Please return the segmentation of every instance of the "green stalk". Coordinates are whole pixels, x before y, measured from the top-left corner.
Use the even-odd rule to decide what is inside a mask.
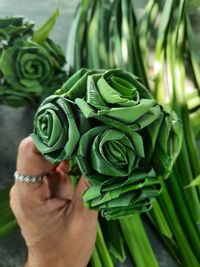
[[[170,239],[173,239],[173,235],[169,226],[166,220],[165,219],[163,212],[160,206],[158,201],[154,201],[152,209],[151,208],[150,213],[154,220],[153,222],[157,228],[158,228],[160,233]]]
[[[7,211],[11,211],[10,210],[9,200],[8,200],[4,199],[6,200],[1,201],[0,213],[3,214],[9,212]]]
[[[136,36],[135,40],[137,49],[139,53],[136,53],[136,59],[138,59],[139,71],[139,77],[141,77],[147,88],[150,89],[149,83],[147,77],[148,70],[149,66],[149,58],[150,54],[149,52],[150,48],[150,44],[152,40],[152,33],[154,29],[155,25],[155,21],[159,11],[159,2],[154,0],[149,0],[145,8],[144,14],[140,20],[137,26],[136,32]]]
[[[114,265],[105,242],[100,225],[98,224],[97,232],[96,247],[101,260],[102,264],[103,267],[114,267]]]
[[[165,2],[165,3],[162,14],[162,18],[158,32],[158,35],[156,43],[155,54],[155,61],[154,65],[155,77],[155,94],[156,98],[159,102],[160,103],[165,103],[166,100],[163,88],[163,84],[164,70],[163,65],[164,67],[164,56],[165,58],[164,48],[167,35],[168,27],[171,20],[171,16],[174,5],[175,4],[173,0],[169,0]]]
[[[108,55],[109,43],[109,39],[107,35],[109,27],[111,17],[109,16],[111,15],[110,13],[113,7],[113,2],[110,0],[103,0],[101,4],[100,14],[99,35],[100,40],[99,45],[99,52],[101,60],[101,68],[109,68],[109,59]]]
[[[120,226],[117,220],[112,220],[108,221],[102,218],[101,219],[101,227],[103,231],[104,237],[110,253],[115,258],[121,262],[124,262],[126,258],[126,256],[124,246],[124,239],[121,232]]]
[[[177,162],[174,168],[180,174],[176,177],[178,178],[182,187],[183,188],[189,184],[193,181],[193,178],[190,165],[189,164],[189,160],[185,143],[183,143],[182,148],[182,149],[177,160]],[[197,192],[196,188],[192,187],[185,190],[184,189],[184,193],[187,201],[187,204],[194,219],[197,223],[200,219],[200,211],[199,207],[200,203]]]
[[[184,50],[183,52],[180,46],[179,47],[179,57],[175,57],[177,62],[176,68],[179,68],[180,72],[180,80],[176,80],[175,83],[176,89],[179,90],[179,97],[181,94],[181,98],[182,102],[180,107],[181,109],[181,117],[183,122],[184,128],[184,132],[187,149],[188,155],[189,160],[193,177],[196,177],[200,172],[200,164],[199,157],[195,140],[190,123],[189,116],[186,99],[185,92],[185,82],[184,84],[185,77],[184,68],[183,70],[184,63],[183,59],[184,55],[183,56]],[[184,30],[184,24],[185,20],[184,20],[182,25],[183,29],[180,28],[180,30]],[[180,88],[178,84],[182,85]]]
[[[92,16],[88,25],[87,40],[87,60],[88,62],[87,67],[92,68],[96,67],[94,68],[100,69],[101,67],[100,57],[99,52],[99,37],[97,33],[99,29],[100,11],[102,2],[100,1],[94,1],[94,7]],[[95,35],[95,39],[94,37]]]
[[[122,56],[121,45],[120,30],[118,24],[119,24],[118,21],[120,22],[121,21],[121,17],[119,17],[120,5],[120,0],[117,0],[113,2],[112,11],[110,14],[111,18],[110,19],[109,32],[108,47],[109,67],[114,67],[116,66],[123,67],[123,58]]]
[[[163,212],[171,228],[175,238],[175,240],[178,245],[180,256],[181,264],[185,267],[198,267],[199,263],[190,246],[190,244],[181,225],[181,223],[177,215],[177,211],[175,209],[172,201],[166,186],[164,182],[162,180],[163,190],[161,194],[158,198]],[[181,208],[181,210],[186,208],[188,208],[183,205]],[[169,178],[169,182],[172,182],[172,179]]]
[[[200,54],[199,52],[197,40],[194,32],[193,31],[189,16],[190,15],[187,15],[186,20],[186,25],[188,44],[189,48],[188,50],[190,58],[191,64],[191,65],[193,71],[195,82],[196,83],[199,95],[200,95]]]
[[[183,35],[184,28],[180,20],[179,28],[175,30],[173,28],[173,32],[169,31],[167,39],[167,48],[166,46],[167,54],[166,52],[167,60],[167,70],[168,86],[168,90],[170,93],[170,99],[173,106],[180,117],[185,123],[184,117],[184,113],[185,105],[182,91],[185,89],[185,75],[183,67],[183,63],[180,59],[180,54],[183,48],[181,47],[177,48],[180,42],[177,44],[177,36],[179,30],[179,39],[180,37],[184,38],[180,35],[181,31]],[[179,156],[177,160],[180,176],[181,180],[181,184],[184,186],[190,183],[193,179],[192,171],[188,153],[186,141],[183,137],[183,142],[182,149]],[[199,222],[200,216],[199,201],[197,193],[196,188],[191,188],[187,191],[185,193],[187,200],[188,206],[195,220]],[[183,124],[184,129],[189,126],[187,125]]]
[[[164,216],[165,216],[173,234],[180,253],[179,256],[182,266],[199,266],[198,258],[199,252],[199,238],[197,229],[194,221],[198,221],[200,213],[199,205],[199,201],[196,189],[185,191],[183,191],[181,185],[189,184],[193,179],[193,168],[191,164],[189,149],[194,155],[192,158],[197,155],[194,151],[194,143],[191,143],[191,130],[189,129],[183,131],[186,136],[186,140],[183,140],[183,146],[179,157],[177,161],[176,168],[179,174],[178,177],[170,177],[166,183],[170,188],[171,195],[169,194],[164,183],[163,184],[163,192],[158,200],[161,206]],[[182,53],[183,53],[184,33],[183,19],[186,1],[181,0],[177,10],[171,13],[174,22],[170,29],[168,29],[166,20],[165,23],[165,30],[166,46],[161,42],[165,39],[158,40],[158,58],[166,53],[167,63],[167,75],[168,87],[165,93],[162,87],[164,66],[164,58],[157,77],[159,78],[156,92],[160,102],[165,105],[166,95],[183,121],[184,128],[188,128],[188,124],[185,125],[188,121],[188,114],[186,108],[186,102],[183,93],[185,89],[185,80],[184,65]],[[157,223],[162,224],[158,219],[159,217],[158,210],[156,210],[156,217]],[[197,158],[193,161],[193,163],[197,172],[198,167],[196,162]],[[191,217],[190,211],[192,213],[194,220]],[[171,199],[172,197],[174,200],[174,205]],[[162,228],[165,232],[167,230]]]
[[[197,110],[190,115],[190,120],[193,131],[193,132],[196,138],[200,133],[200,125],[199,121],[200,115],[200,109]]]
[[[5,236],[10,233],[17,228],[17,224],[12,212],[11,211],[9,201],[9,196],[10,186],[9,186],[0,191],[0,204],[1,202],[0,209],[0,238],[4,237]]]
[[[179,113],[183,122],[183,126],[185,139],[183,141],[183,148],[180,154],[181,160],[180,162],[180,157],[178,161],[179,170],[182,169],[184,170],[184,176],[190,179],[187,183],[188,185],[200,172],[200,164],[198,158],[198,154],[194,137],[189,121],[187,105],[184,90],[185,92],[185,76],[183,56],[183,48],[179,45],[177,53],[174,56],[174,72],[176,72],[176,78],[174,82],[174,86],[177,95],[175,99],[175,108]],[[196,199],[195,204],[191,205],[191,198],[188,197],[188,202],[190,206],[192,211],[195,211],[196,221],[200,221],[200,211],[199,207],[200,203],[196,190],[196,188],[193,188],[193,197]],[[184,30],[184,20],[179,29],[179,34],[182,36],[180,32]],[[173,49],[176,49],[177,45],[175,44]],[[186,162],[187,165],[183,165],[183,162]],[[190,172],[187,176],[186,172]],[[183,184],[184,187],[187,184]],[[186,191],[187,195],[189,191]],[[186,167],[184,167],[187,166],[187,170]]]
[[[146,75],[145,69],[143,63],[141,49],[140,51],[139,38],[137,36],[137,31],[135,34],[135,45],[134,43],[135,56],[137,64],[137,68],[138,76],[139,76],[146,87],[148,89],[150,89],[149,83]],[[136,74],[136,69],[135,72]]]
[[[13,220],[10,220],[4,225],[0,227],[0,239],[6,236],[12,232],[17,229],[17,224],[15,219],[11,219]]]
[[[155,201],[152,208],[148,214],[149,217],[154,226],[158,231],[171,254],[175,260],[179,263],[180,263],[179,256],[179,251],[178,246],[175,240],[174,241],[174,236],[169,224],[168,223],[162,209],[161,209],[160,205],[158,201]]]
[[[68,65],[68,69],[75,71],[79,70],[83,65],[83,62],[85,62],[85,58],[86,56],[85,51],[83,48],[84,46],[85,36],[87,28],[87,15],[92,5],[92,1],[90,0],[83,0],[85,1],[80,1],[79,6],[78,4],[77,8],[72,26],[69,36],[69,38],[70,42],[68,42],[67,51],[67,57],[66,55]]]
[[[119,220],[120,225],[125,239],[130,253],[137,267],[158,267],[159,265],[157,261],[147,236],[143,225],[140,216],[136,214],[130,217],[126,217]]]
[[[93,250],[92,257],[91,255],[90,261],[91,267],[103,267],[103,266],[100,259],[98,251],[96,247],[96,244]]]
[[[14,218],[13,214],[9,211],[7,212],[6,212],[2,214],[1,215],[0,223],[3,227],[7,224],[12,220],[14,220]]]
[[[180,54],[180,57],[176,57],[177,62],[177,66],[180,70],[180,79],[183,83],[179,83],[179,79],[177,82],[176,87],[179,91],[179,96],[181,95],[182,102],[181,105],[181,111],[182,119],[184,127],[184,134],[186,138],[186,142],[188,154],[193,175],[195,178],[200,172],[200,164],[199,157],[196,144],[189,120],[189,117],[187,105],[185,93],[185,85],[183,82],[185,79],[185,74],[183,68],[184,61],[183,60],[183,51],[181,56]],[[178,83],[183,86],[182,87],[178,87]],[[179,53],[181,53],[180,50],[179,48]]]
[[[131,2],[131,0],[125,0],[127,1],[120,0],[121,12],[121,38],[121,49],[123,58],[124,66],[125,69],[132,73],[136,70],[137,71],[134,65],[135,64],[135,60],[129,60],[129,58],[133,58],[134,56],[134,52],[133,47],[134,43],[132,37],[133,36],[135,36],[134,30],[135,28],[135,22],[132,16]]]
[[[200,262],[200,253],[199,255],[200,249],[200,237],[198,229],[196,225],[193,221],[187,207],[184,197],[183,190],[181,190],[179,183],[178,185],[178,180],[176,176],[178,175],[173,172],[171,175],[170,180],[166,182],[172,199],[174,200],[174,205],[176,209],[177,213],[179,217],[184,230],[185,230],[185,234],[187,237],[190,243],[190,245],[198,259]]]
[[[187,102],[187,106],[190,113],[191,111],[191,113],[195,111],[193,110],[197,110],[200,106],[200,97],[197,90],[195,89],[193,89],[191,93],[190,91],[189,94],[187,91],[185,97]]]
[[[143,61],[143,65],[146,73],[148,72],[148,68],[149,52],[149,44],[152,31],[153,24],[158,14],[159,7],[157,2],[154,1],[156,0],[149,0],[145,8],[144,14],[140,20],[138,26],[138,31],[139,43],[142,57]]]
[[[15,219],[12,213],[9,205],[9,201],[7,201],[6,198],[4,202],[1,202],[2,207],[0,209],[0,238],[4,237],[5,236],[10,233],[17,228],[17,224]]]

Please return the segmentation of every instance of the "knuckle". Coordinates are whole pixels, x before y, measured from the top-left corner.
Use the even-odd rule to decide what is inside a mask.
[[[9,202],[11,210],[15,213],[15,212],[17,208],[18,205],[19,207],[19,201],[18,197],[19,193],[18,195],[16,184],[14,184],[11,188],[9,194]]]
[[[16,188],[14,184],[11,188],[9,193],[10,203],[12,203],[15,196]]]
[[[23,139],[19,145],[19,151],[24,151],[28,148],[29,149],[34,149],[34,145],[32,140],[31,137],[25,137],[27,138]]]
[[[23,191],[19,188],[18,184],[14,184],[11,188],[9,193],[10,199],[10,206],[14,214],[18,214],[21,209],[24,210],[26,209],[27,202],[31,202],[26,200],[28,200],[25,195]]]

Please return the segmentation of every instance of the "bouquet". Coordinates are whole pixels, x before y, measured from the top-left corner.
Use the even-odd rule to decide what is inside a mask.
[[[46,159],[55,164],[67,159],[74,159],[79,168],[81,173],[85,175],[90,185],[82,197],[86,207],[99,210],[106,219],[115,219],[125,216],[150,210],[153,200],[161,193],[161,179],[168,177],[181,147],[182,137],[182,124],[173,111],[168,107],[163,107],[159,105],[137,77],[122,69],[94,70],[81,69],[68,79],[64,85],[51,96],[45,99],[36,113],[34,123],[34,131],[32,138],[36,146]]]

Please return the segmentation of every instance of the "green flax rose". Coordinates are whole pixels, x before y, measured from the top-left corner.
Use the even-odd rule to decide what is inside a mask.
[[[106,126],[98,126],[86,132],[81,138],[79,144],[79,148],[77,154],[77,159],[79,166],[81,170],[91,182],[95,184],[97,179],[105,180],[110,177],[121,177],[130,175],[139,165],[140,158],[144,158],[144,149],[142,137],[136,132],[133,132],[128,134],[113,128]]]
[[[87,118],[95,118],[110,126],[116,126],[125,131],[142,129],[147,126],[160,117],[162,113],[160,107],[153,98],[150,92],[140,83],[138,78],[130,73],[120,69],[114,69],[106,71],[103,73],[99,72],[95,73],[91,73],[91,71],[82,68],[76,75],[80,77],[79,81],[74,80],[75,76],[68,80],[60,91],[58,91],[58,94],[64,94],[71,99],[76,102],[81,110]]]
[[[58,88],[62,86],[67,77],[66,73],[64,70],[65,58],[61,48],[50,39],[48,37],[54,26],[59,13],[59,9],[56,9],[46,22],[37,29],[33,29],[34,23],[31,21],[27,21],[22,17],[7,17],[0,20],[0,97],[0,104],[7,104],[15,107],[28,104],[35,104],[38,100],[42,100],[53,93]]]
[[[46,49],[45,45],[38,45],[37,43],[27,40],[19,40],[12,46],[3,51],[0,61],[0,68],[7,82],[16,90],[25,90],[28,92],[35,93],[36,95],[40,95],[42,91],[44,86],[50,85],[52,79],[56,74],[57,66],[60,62],[50,54],[51,50]]]
[[[76,122],[75,113],[75,109],[74,104],[70,101],[63,97],[51,96],[46,98],[39,108],[35,116],[34,125],[35,130],[33,134],[31,135],[34,142],[39,151],[43,154],[45,158],[53,163],[57,163],[72,156],[79,140],[80,134]]]

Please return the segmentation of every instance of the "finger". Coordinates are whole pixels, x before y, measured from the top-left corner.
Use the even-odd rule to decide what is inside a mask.
[[[48,172],[52,169],[56,167],[42,157],[44,156],[39,153],[30,137],[27,137],[20,143],[18,151],[17,163],[17,167],[16,168],[19,174],[32,176],[44,174]],[[41,201],[48,198],[50,194],[50,191],[46,182],[44,180],[40,182],[33,184],[28,183],[30,184],[20,182],[16,182],[16,187],[17,187],[19,191],[21,196],[26,199],[30,199],[34,202],[33,200],[37,201]]]
[[[57,166],[56,170],[61,173],[66,174],[68,173],[68,162],[65,160],[63,161]]]
[[[29,184],[20,182],[16,182],[13,187],[13,191],[15,192],[14,196],[16,200],[17,200],[31,204],[40,204],[42,203],[51,197],[51,193],[49,189],[48,182],[46,177],[44,177],[43,181],[39,183],[33,184]]]
[[[49,187],[51,193],[51,197],[55,197],[60,198],[67,199],[71,200],[73,195],[74,190],[73,186],[69,177],[66,173],[55,171],[48,174],[47,179],[48,179]]]
[[[84,192],[85,192],[88,187],[88,184],[84,176],[81,176],[77,186],[75,189],[73,196],[72,202],[73,206],[76,210],[86,210],[86,208],[85,208],[82,200],[82,196]]]
[[[21,142],[18,150],[17,165],[17,169],[18,173],[25,175],[36,176],[34,175],[39,175],[47,173],[52,170],[55,166],[49,162],[39,153],[30,137],[27,137]]]
[[[96,229],[96,227],[98,216],[98,212],[94,210],[89,209],[85,207],[84,208],[84,204],[82,200],[82,196],[88,187],[88,183],[83,175],[81,177],[77,186],[75,189],[71,203],[71,208],[70,213],[72,218],[76,218],[77,223],[80,222],[85,228],[89,227],[91,231]]]

